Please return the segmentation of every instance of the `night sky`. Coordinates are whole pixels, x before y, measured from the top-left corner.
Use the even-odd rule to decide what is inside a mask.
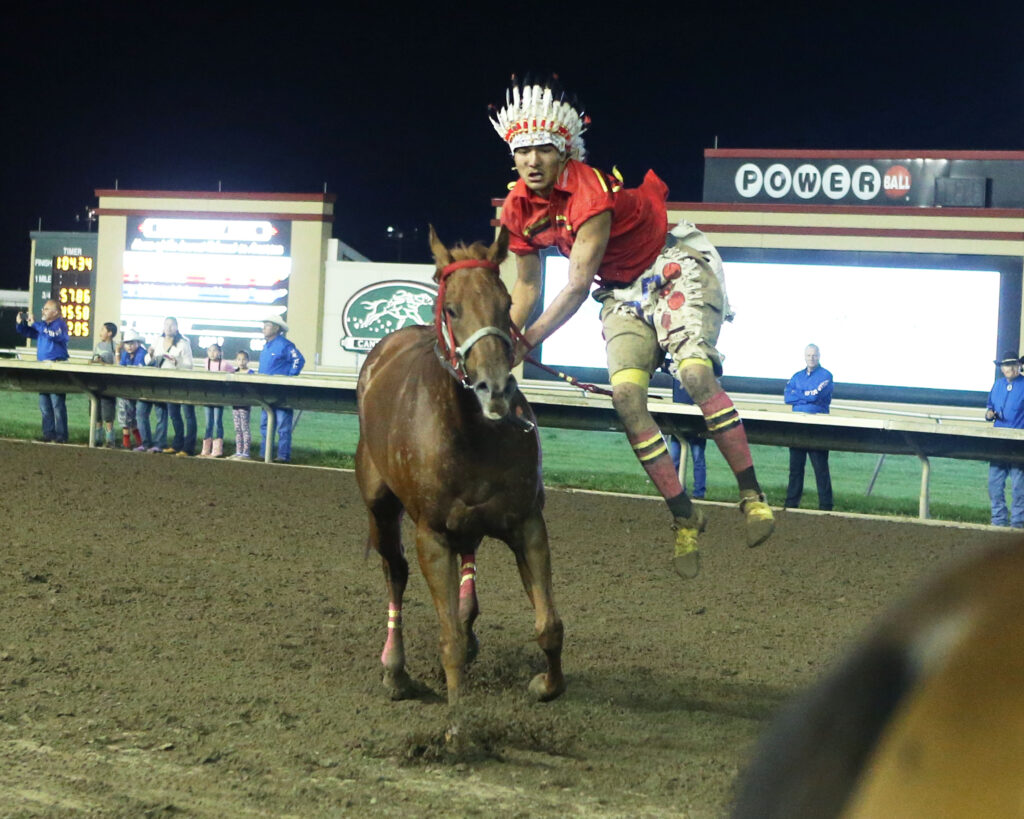
[[[331,12],[306,3],[249,4],[221,12],[215,3],[154,11],[151,3],[39,3],[28,10],[4,10],[1,37],[4,148],[0,226],[0,288],[28,288],[30,230],[87,230],[83,217],[99,188],[197,190],[293,192],[328,192],[337,195],[334,235],[376,261],[427,261],[425,227],[431,221],[447,242],[489,237],[490,198],[503,195],[511,176],[509,154],[487,121],[487,104],[501,102],[510,73],[557,71],[594,120],[587,138],[591,163],[609,169],[616,163],[633,185],[650,166],[668,182],[672,201],[700,201],[705,147],[743,148],[1024,150],[1024,4],[924,4],[727,3],[677,4],[671,16],[640,3],[625,4],[614,14],[599,13],[597,4],[479,4],[459,6],[379,4],[374,12],[339,3]],[[385,238],[389,224],[405,232],[402,244]]]

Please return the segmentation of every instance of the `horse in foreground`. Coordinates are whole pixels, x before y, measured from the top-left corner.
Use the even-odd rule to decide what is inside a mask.
[[[935,817],[971,819],[1024,816],[1024,542],[1018,539],[950,570],[891,612],[837,670],[783,712],[769,731],[743,780],[733,819],[799,817]]]
[[[484,535],[500,539],[512,549],[526,592],[534,607],[537,639],[547,658],[547,671],[533,678],[529,690],[539,701],[553,700],[566,689],[561,667],[563,627],[553,602],[548,537],[544,520],[539,440],[532,413],[509,370],[513,359],[508,293],[498,275],[498,266],[508,253],[508,235],[504,228],[490,248],[480,243],[447,249],[430,227],[430,245],[437,267],[438,294],[434,327],[405,327],[379,342],[364,362],[357,385],[360,433],[356,456],[356,479],[369,512],[369,546],[381,555],[389,597],[388,636],[381,656],[385,686],[394,698],[411,696],[413,685],[406,671],[402,626],[402,602],[409,571],[401,540],[400,521],[406,511],[415,524],[417,557],[439,617],[441,653],[450,704],[455,704],[463,687],[465,665],[474,658],[478,645],[472,627],[479,611],[475,588],[475,552]]]

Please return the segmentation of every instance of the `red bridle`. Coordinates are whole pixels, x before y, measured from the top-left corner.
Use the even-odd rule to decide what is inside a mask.
[[[468,268],[483,268],[498,274],[500,269],[497,264],[487,259],[467,259],[449,263],[440,271],[437,299],[435,303],[435,326],[438,354],[460,382],[467,387],[472,386],[464,363],[472,346],[482,338],[488,335],[496,335],[506,343],[511,361],[514,344],[509,334],[497,326],[489,326],[478,329],[461,345],[457,345],[452,327],[444,308],[447,280],[457,270]]]

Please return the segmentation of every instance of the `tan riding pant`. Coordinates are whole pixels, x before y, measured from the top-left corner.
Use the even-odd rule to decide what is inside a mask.
[[[662,364],[666,353],[671,357],[670,370],[678,381],[677,363],[689,359],[709,360],[716,376],[722,375],[722,357],[716,347],[723,320],[724,293],[719,279],[703,255],[686,246],[676,243],[667,245],[651,267],[634,282],[623,288],[601,288],[595,292],[595,298],[602,302],[601,318],[606,346],[609,376],[626,369],[642,369],[651,374]]]

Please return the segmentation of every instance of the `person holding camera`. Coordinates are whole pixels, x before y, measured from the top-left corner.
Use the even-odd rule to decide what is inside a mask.
[[[43,305],[41,320],[37,321],[32,313],[18,312],[16,319],[16,329],[19,334],[29,339],[37,339],[37,361],[65,361],[69,358],[68,349],[69,331],[57,301],[49,298]],[[39,393],[39,405],[42,417],[42,441],[46,443],[68,443],[68,429],[65,393]]]
[[[1021,378],[1021,357],[1016,351],[1006,351],[1000,359],[993,362],[999,366],[1002,374],[996,381],[989,395],[985,417],[997,428],[1024,429],[1024,382]],[[1024,465],[992,461],[990,465],[988,486],[991,505],[991,525],[1024,528]],[[1011,484],[1011,504],[1008,512],[1005,495],[1005,486],[1008,476]]]

